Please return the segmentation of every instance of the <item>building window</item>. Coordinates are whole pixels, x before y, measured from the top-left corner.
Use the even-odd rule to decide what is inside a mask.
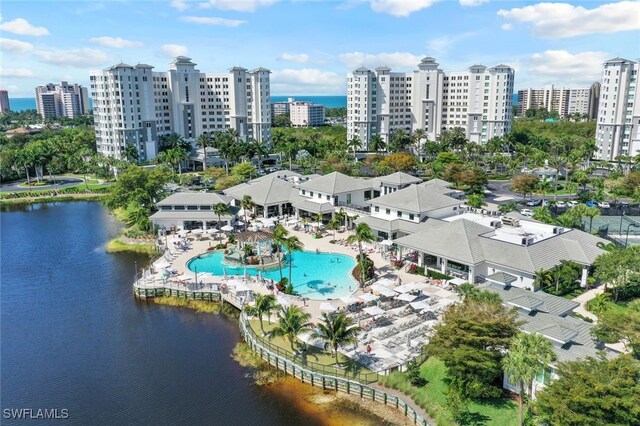
[[[390,215],[391,213],[391,211],[388,207],[385,211],[386,215]]]
[[[414,220],[415,217],[414,214],[410,213],[409,215],[409,219],[412,220]]]
[[[397,211],[397,217],[400,218],[402,217],[402,211]]]
[[[375,212],[379,212],[379,206],[375,206],[374,209]]]
[[[364,200],[366,201],[371,199],[371,190],[368,190],[364,191]]]

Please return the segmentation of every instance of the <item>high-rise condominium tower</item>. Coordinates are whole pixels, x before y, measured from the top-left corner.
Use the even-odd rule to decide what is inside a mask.
[[[379,134],[386,143],[394,131],[400,129],[410,132],[420,129],[425,130],[427,139],[434,140],[444,131],[458,127],[463,128],[469,141],[484,143],[496,136],[501,136],[510,130],[512,114],[512,100],[514,80],[514,70],[505,64],[490,68],[480,65],[471,66],[467,71],[446,73],[440,69],[434,58],[425,57],[415,71],[406,73],[393,72],[387,67],[379,67],[373,70],[362,67],[348,74],[347,125],[348,140],[357,136],[365,149],[372,135]]]
[[[120,158],[122,151],[128,144],[135,146],[141,159],[151,160],[157,153],[159,137],[174,132],[192,143],[199,135],[235,129],[242,140],[252,139],[269,144],[271,137],[271,120],[269,70],[260,67],[251,71],[237,66],[224,73],[201,73],[189,57],[180,56],[175,58],[167,72],[154,72],[152,66],[143,64],[133,66],[121,63],[100,71],[91,72],[91,89],[94,102],[94,113],[97,149],[106,155]]]
[[[37,110],[43,119],[58,117],[66,117],[73,118],[82,115],[88,114],[89,108],[88,92],[87,88],[75,83],[70,83],[63,81],[58,84],[49,83],[35,88]]]

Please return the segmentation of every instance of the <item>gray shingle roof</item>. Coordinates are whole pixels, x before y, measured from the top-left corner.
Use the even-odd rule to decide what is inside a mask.
[[[551,314],[555,316],[561,316],[566,315],[579,306],[579,303],[540,291],[534,292],[517,287],[511,286],[507,287],[494,283],[486,283],[479,286],[480,289],[490,291],[498,294],[506,305],[516,306],[526,311],[535,310]]]
[[[229,197],[215,193],[187,192],[178,192],[180,193],[175,193],[167,197],[156,204],[158,206],[185,205],[214,205],[221,202],[228,205],[231,200]]]
[[[335,207],[331,203],[327,202],[318,203],[314,201],[311,201],[309,197],[300,196],[297,188],[292,188],[291,190],[289,199],[291,204],[295,207],[309,212],[317,214],[322,213],[327,213],[335,211]]]
[[[199,211],[188,211],[183,210],[179,211],[159,211],[150,216],[150,219],[155,220],[165,220],[169,219],[186,220],[195,220],[218,221],[218,216],[212,210],[208,211],[201,210]],[[220,215],[221,220],[229,220],[235,217],[239,209],[232,206],[230,208],[232,214],[228,215]]]
[[[401,172],[397,172],[392,174],[384,176],[378,177],[375,179],[384,183],[388,183],[396,185],[406,185],[414,183],[421,183],[423,179]]]
[[[354,221],[357,223],[367,223],[371,228],[389,233],[399,231],[411,234],[422,230],[422,224],[401,219],[387,220],[380,218],[365,215],[359,217]]]
[[[509,284],[517,280],[517,277],[514,276],[510,274],[503,272],[497,272],[493,274],[486,277],[487,280],[501,284]]]
[[[245,195],[249,195],[256,204],[263,206],[267,205],[288,203],[290,196],[294,184],[271,174],[268,179],[261,178],[229,188],[224,191],[226,195],[238,200],[241,200]]]
[[[417,185],[413,184],[405,188],[371,200],[370,204],[386,206],[405,211],[416,213],[422,213],[443,208],[461,205],[462,201],[444,195],[438,190],[430,186]]]
[[[300,188],[313,191],[316,191],[332,195],[342,193],[363,189],[368,189],[373,187],[374,181],[358,178],[351,177],[338,172],[334,172],[329,174],[316,178],[300,184]]]

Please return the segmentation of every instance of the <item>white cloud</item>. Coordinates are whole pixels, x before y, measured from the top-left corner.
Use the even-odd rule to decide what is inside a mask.
[[[568,84],[574,85],[579,84],[589,84],[600,79],[601,75],[602,63],[607,60],[610,54],[598,51],[586,51],[573,54],[563,50],[548,50],[544,52],[534,54],[528,59],[527,72],[539,79],[543,79],[542,83],[553,83],[557,85]]]
[[[448,35],[436,37],[428,40],[427,45],[428,52],[430,56],[439,56],[447,54],[454,44],[461,40],[474,36],[477,33],[473,32],[466,32],[462,33],[458,33],[454,35]]]
[[[101,36],[103,37],[95,37],[90,39],[93,43],[101,46],[115,48],[126,48],[139,47],[143,46],[143,42],[128,40],[118,37]]]
[[[581,6],[576,6],[565,3],[540,3],[524,7],[507,10],[502,9],[498,11],[498,15],[512,21],[532,23],[534,33],[537,37],[552,39],[571,37],[588,34],[601,33],[610,33],[640,29],[640,3],[628,1],[601,5],[593,9],[586,9]]]
[[[387,66],[393,69],[400,68],[414,68],[420,63],[422,56],[415,55],[410,53],[401,52],[370,54],[359,52],[350,52],[350,53],[339,54],[339,58],[348,68],[353,69],[363,66],[374,68],[380,66]]]
[[[459,4],[464,7],[475,7],[481,5],[481,4],[489,2],[489,0],[459,0]]]
[[[24,68],[6,68],[2,67],[0,70],[0,76],[6,78],[29,78],[35,76],[31,70]]]
[[[170,7],[174,8],[178,10],[183,11],[187,9],[189,7],[188,6],[184,0],[171,0],[170,5]]]
[[[272,72],[270,79],[272,93],[289,94],[307,94],[311,95],[318,94],[332,94],[343,93],[346,89],[346,80],[343,75],[339,75],[334,72],[323,71],[318,69],[306,68],[302,69],[286,69]]]
[[[228,19],[216,17],[185,16],[181,18],[182,21],[192,23],[220,26],[231,27],[237,27],[243,24],[247,23],[247,21],[241,20]]]
[[[87,48],[81,48],[83,49],[60,50],[36,50],[34,53],[42,62],[55,65],[68,66],[80,68],[90,68],[102,65],[111,60],[110,56],[99,50]]]
[[[200,8],[208,9],[213,8],[223,10],[227,10],[243,12],[254,12],[258,7],[269,6],[275,3],[277,0],[209,0],[206,2],[199,3]]]
[[[179,56],[185,56],[188,54],[188,50],[186,46],[182,45],[174,44],[165,44],[161,46],[161,52],[166,56],[173,58]]]
[[[501,28],[505,31],[510,31],[513,27],[511,23],[506,23],[501,26]]]
[[[10,52],[14,53],[21,54],[27,53],[33,50],[33,45],[30,43],[13,39],[0,38],[0,49],[4,52]]]
[[[36,36],[44,36],[49,35],[49,31],[44,27],[38,27],[31,24],[26,20],[22,18],[18,18],[11,21],[8,21],[0,24],[0,30],[8,32],[19,35]]]
[[[289,54],[291,53],[283,52],[277,59],[281,61],[299,63],[303,63],[308,61],[309,57],[308,55],[303,53],[301,54]]]
[[[406,17],[413,13],[432,6],[438,0],[370,0],[371,8],[376,12],[386,13],[395,16],[402,17]]]

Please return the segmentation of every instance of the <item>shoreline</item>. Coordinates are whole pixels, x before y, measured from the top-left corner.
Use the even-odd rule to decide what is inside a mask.
[[[66,202],[77,201],[101,201],[107,195],[103,193],[87,193],[85,194],[68,194],[52,196],[50,195],[38,197],[20,197],[12,198],[4,197],[0,198],[0,206],[21,205],[44,203]]]

